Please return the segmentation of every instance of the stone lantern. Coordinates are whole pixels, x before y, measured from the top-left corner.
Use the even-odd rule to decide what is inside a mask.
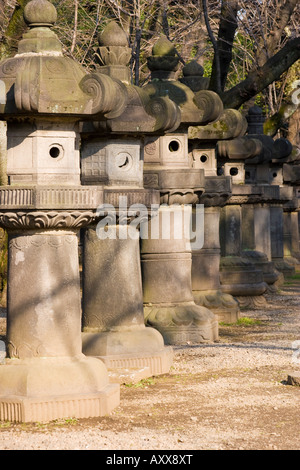
[[[243,242],[244,254],[250,256],[253,262],[262,266],[265,281],[267,282],[269,291],[276,291],[283,281],[283,275],[279,276],[278,273],[291,274],[294,269],[291,262],[292,258],[288,255],[289,249],[284,248],[284,239],[288,240],[290,231],[288,222],[290,211],[294,204],[293,188],[288,184],[283,184],[283,169],[285,162],[289,161],[292,150],[292,145],[287,139],[279,138],[275,140],[271,136],[264,135],[263,126],[265,120],[262,111],[259,107],[255,106],[249,109],[247,117],[248,125],[248,139],[254,138],[262,143],[262,151],[256,157],[247,160],[245,168],[246,176],[246,183],[258,189],[261,194],[255,203],[243,205],[243,217],[244,223]]]
[[[294,146],[288,157],[283,160],[282,170],[283,176],[283,186],[288,186],[293,188],[293,196],[289,203],[283,205],[284,213],[284,258],[287,263],[294,266],[295,270],[299,270],[300,253],[299,250],[299,225],[298,221],[299,211],[299,202],[300,170],[300,153],[299,148]]]
[[[173,359],[173,348],[164,345],[163,337],[156,329],[144,326],[143,297],[140,258],[140,225],[146,225],[160,203],[159,192],[153,189],[145,189],[143,183],[143,136],[159,132],[163,133],[178,122],[179,110],[173,102],[167,97],[152,99],[140,88],[130,84],[130,74],[128,63],[131,56],[125,32],[116,22],[110,22],[99,36],[99,46],[98,54],[101,64],[97,69],[100,75],[118,78],[127,91],[128,99],[125,109],[121,115],[104,120],[84,123],[82,127],[81,178],[83,185],[104,186],[104,201],[103,212],[107,219],[107,227],[96,223],[84,229],[83,246],[83,349],[85,354],[99,358],[107,365],[111,381],[122,382],[135,382],[143,378],[169,372]]]
[[[157,41],[148,60],[148,66],[151,72],[151,81],[143,88],[150,98],[168,97],[180,108],[180,120],[176,128],[160,135],[146,137],[144,149],[144,186],[159,190],[161,204],[156,225],[152,224],[151,228],[155,234],[147,239],[142,239],[141,248],[145,320],[147,325],[157,328],[162,334],[168,344],[180,344],[190,341],[198,343],[205,341],[215,341],[218,337],[218,319],[207,307],[196,305],[193,298],[191,273],[192,263],[192,245],[203,246],[204,227],[202,206],[198,199],[205,189],[204,170],[193,167],[188,150],[188,126],[193,125],[204,125],[217,119],[223,110],[223,105],[218,95],[205,89],[204,83],[195,93],[184,82],[176,79],[179,60],[175,48],[164,36]],[[192,237],[189,233],[192,219],[196,227]],[[191,78],[195,72],[191,71]]]
[[[225,175],[223,169],[219,164],[217,157],[217,143],[224,141],[233,141],[244,135],[246,128],[246,121],[238,111],[231,109],[225,109],[218,120],[205,126],[190,126],[188,132],[190,154],[192,158],[194,168],[202,169],[205,174],[205,191],[200,197],[200,202],[204,204],[204,224],[205,228],[204,239],[204,245],[201,249],[192,251],[192,285],[195,302],[208,308],[218,316],[219,321],[234,322],[238,319],[240,310],[238,302],[231,294],[223,292],[220,280],[220,236],[219,229],[221,209],[225,206],[231,196],[233,176],[229,172]],[[225,162],[235,168],[236,160],[232,159]]]
[[[270,251],[270,221],[269,212],[265,215],[266,204],[262,206],[263,201],[268,202],[277,194],[276,189],[246,182],[248,163],[252,161],[261,161],[261,156],[265,147],[263,142],[252,134],[228,141],[219,141],[217,150],[219,163],[226,169],[227,164],[232,171],[236,167],[236,173],[232,175],[233,183],[231,196],[226,205],[222,210],[220,230],[221,236],[221,283],[224,290],[238,299],[240,306],[253,308],[265,306],[266,301],[264,295],[269,285],[272,286],[279,279],[279,274],[275,269],[268,255]],[[254,208],[255,212],[250,212]]]
[[[122,84],[106,76],[89,75],[74,61],[63,56],[60,43],[51,28],[56,19],[56,8],[46,0],[32,0],[25,7],[24,18],[30,29],[22,36],[16,56],[0,62],[0,81],[5,98],[0,105],[1,120],[7,120],[7,165],[8,185],[0,187],[0,226],[8,231],[8,275],[6,360],[0,367],[0,420],[19,421],[49,421],[57,418],[103,416],[119,404],[119,385],[110,384],[107,369],[101,361],[83,355],[81,337],[81,316],[77,234],[79,229],[95,220],[97,207],[103,203],[103,188],[80,185],[79,136],[79,122],[90,117],[122,113],[127,100],[126,91]]]

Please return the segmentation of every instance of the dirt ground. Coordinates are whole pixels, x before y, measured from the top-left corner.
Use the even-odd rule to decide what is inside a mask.
[[[300,450],[299,430],[300,387],[287,384],[288,375],[300,372],[300,344],[294,342],[300,340],[300,276],[298,272],[293,278],[288,279],[277,294],[267,295],[268,305],[262,310],[246,310],[241,312],[242,319],[239,324],[220,325],[220,341],[212,344],[188,344],[174,348],[174,362],[169,374],[150,378],[134,384],[121,385],[121,404],[108,416],[95,419],[66,419],[48,423],[16,424],[0,421],[0,450],[168,450],[180,452],[206,450]],[[0,340],[5,338],[5,317],[0,315]]]

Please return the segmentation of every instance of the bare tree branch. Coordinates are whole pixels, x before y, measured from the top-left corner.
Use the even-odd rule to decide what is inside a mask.
[[[73,54],[76,44],[77,35],[78,17],[78,0],[74,0],[74,8],[75,6],[74,13],[74,26],[72,42],[71,47],[71,51],[70,49],[71,54]]]
[[[289,40],[284,47],[267,61],[264,65],[249,73],[246,79],[223,94],[222,98],[225,107],[229,107],[237,109],[250,99],[266,88],[273,82],[279,79],[286,70],[300,58],[300,38]]]

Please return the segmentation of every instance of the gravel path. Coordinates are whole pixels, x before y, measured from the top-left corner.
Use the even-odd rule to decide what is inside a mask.
[[[220,342],[209,344],[189,344],[174,348],[174,363],[169,374],[144,380],[134,385],[121,385],[121,404],[109,416],[93,419],[78,420],[72,419],[58,421],[44,425],[39,423],[25,424],[0,423],[0,450],[150,450],[188,451],[211,450],[300,450],[299,430],[300,387],[287,385],[287,376],[300,370],[299,342],[300,338],[300,282],[298,273],[294,279],[287,282],[278,294],[268,295],[268,306],[262,310],[243,311],[241,315],[248,321],[238,325],[220,325]],[[5,334],[5,317],[0,315],[0,337]]]

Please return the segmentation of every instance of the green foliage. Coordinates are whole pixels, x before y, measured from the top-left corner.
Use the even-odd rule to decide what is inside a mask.
[[[220,322],[219,324],[222,326],[243,326],[247,327],[257,325],[261,325],[262,323],[261,321],[257,319],[253,319],[248,317],[241,317],[234,323],[230,323]]]
[[[148,386],[156,384],[155,383],[155,379],[152,377],[149,378],[140,380],[139,382],[135,383],[131,383],[125,384],[125,387],[130,388],[148,388]]]

